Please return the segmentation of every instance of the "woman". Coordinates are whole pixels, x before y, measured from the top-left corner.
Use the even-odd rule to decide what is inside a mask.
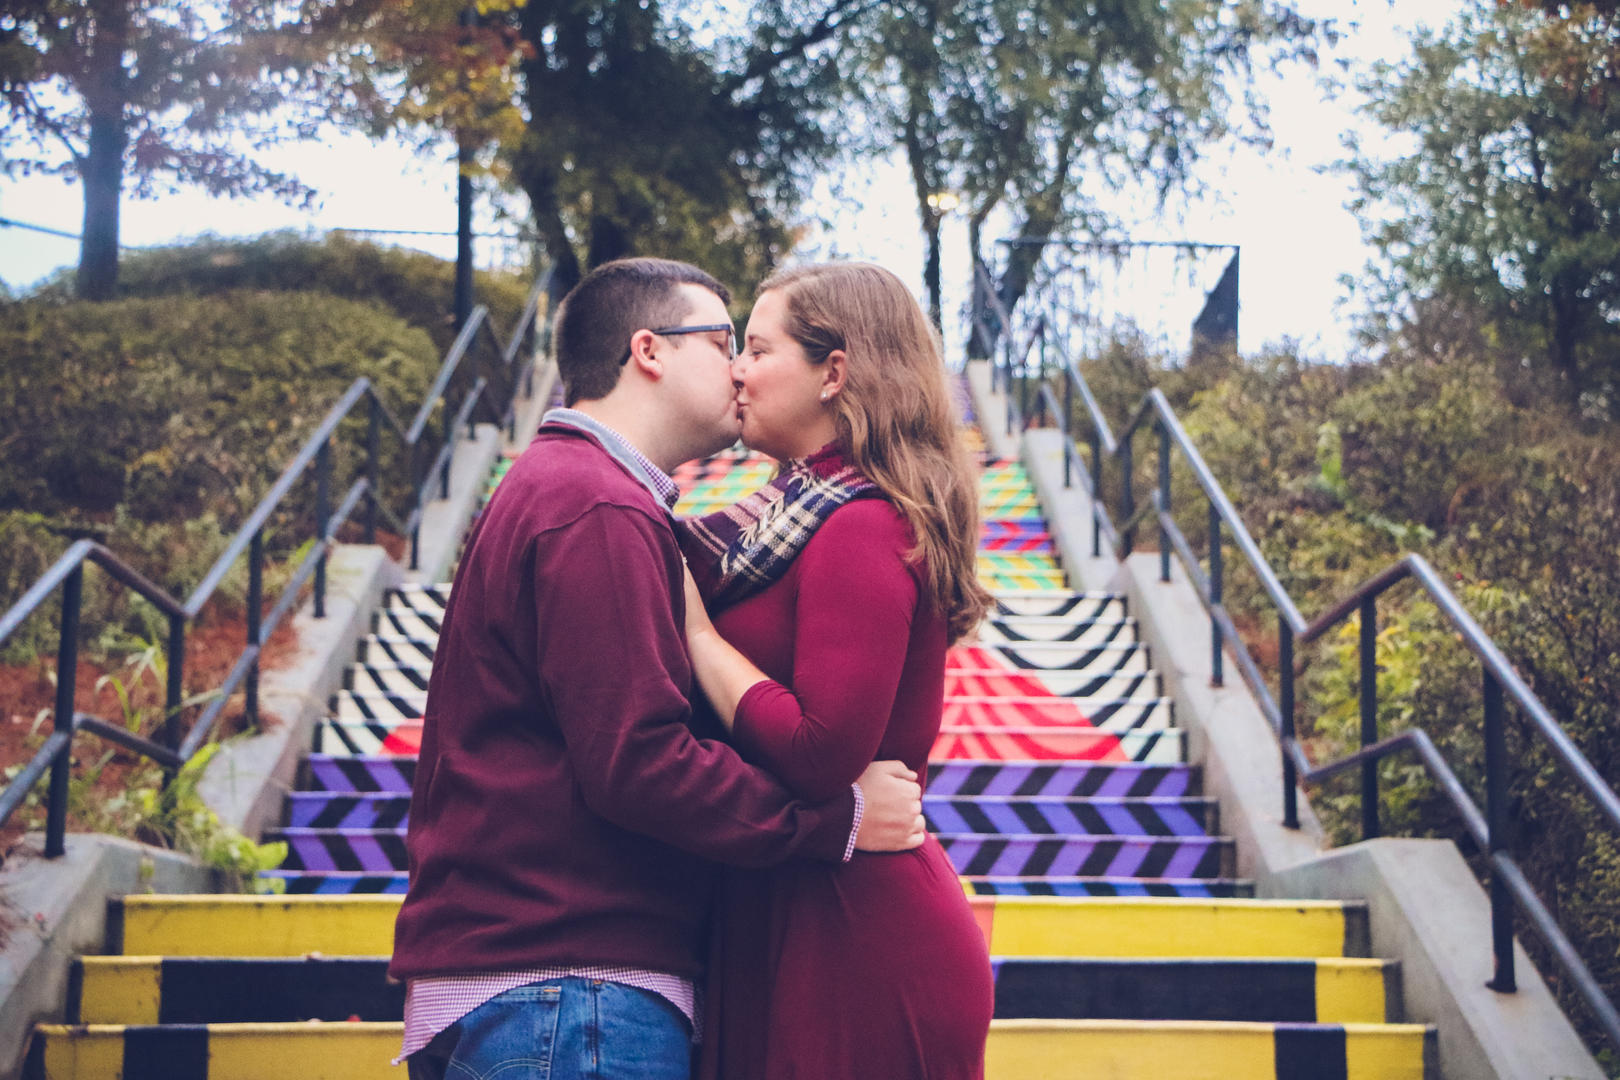
[[[789,271],[764,282],[733,369],[744,443],[784,463],[773,484],[725,511],[684,522],[682,543],[696,579],[688,588],[688,638],[699,683],[742,754],[776,774],[806,799],[825,798],[846,787],[876,758],[897,758],[921,775],[941,721],[946,647],[976,626],[989,598],[975,577],[978,492],[952,413],[940,348],[915,300],[895,275],[869,264],[832,264]],[[727,875],[717,916],[701,1073],[726,1080],[981,1078],[993,993],[986,945],[947,856],[930,836],[920,849],[897,855],[855,855],[843,867],[805,862]]]

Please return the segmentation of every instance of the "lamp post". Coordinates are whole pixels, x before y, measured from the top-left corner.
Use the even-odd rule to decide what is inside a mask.
[[[472,207],[474,195],[470,172],[474,158],[471,137],[463,130],[457,130],[457,207],[458,211],[457,232],[457,251],[454,286],[454,325],[458,331],[465,325],[472,311],[473,299]],[[475,8],[469,5],[460,14],[463,42],[467,42],[469,29],[476,25],[478,16]]]

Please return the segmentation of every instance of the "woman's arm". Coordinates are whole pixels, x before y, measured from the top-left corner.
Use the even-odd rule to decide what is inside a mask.
[[[908,650],[911,624],[918,599],[917,585],[904,560],[912,542],[902,516],[886,502],[874,499],[854,501],[833,514],[800,556],[794,636],[794,669],[791,689],[769,679],[717,634],[697,607],[694,586],[688,584],[688,636],[697,680],[740,747],[805,798],[839,790],[856,779],[875,755],[891,713]]]

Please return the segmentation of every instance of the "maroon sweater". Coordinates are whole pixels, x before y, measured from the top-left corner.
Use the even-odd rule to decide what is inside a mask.
[[[429,686],[407,841],[411,882],[397,921],[391,975],[404,978],[558,965],[630,966],[691,977],[697,972],[716,862],[762,867],[798,855],[841,861],[853,823],[854,796],[847,790],[816,806],[797,801],[769,775],[745,763],[710,730],[695,730],[689,699],[695,688],[685,643],[681,557],[667,513],[650,492],[587,433],[548,424],[506,476],[470,536],[446,610]]]

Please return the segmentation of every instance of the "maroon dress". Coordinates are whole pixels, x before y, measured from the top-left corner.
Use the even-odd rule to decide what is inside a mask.
[[[723,879],[717,906],[699,1074],[709,1080],[921,1080],[980,1079],[994,991],[986,944],[951,863],[932,836],[916,852],[855,856],[841,867],[799,859],[768,870],[730,870]],[[921,776],[941,721],[947,636],[944,618],[920,595],[917,571],[904,562],[913,540],[902,515],[888,501],[855,499],[832,513],[782,578],[714,616],[717,630],[773,680],[751,687],[739,704],[734,740],[742,755],[775,773],[804,798],[817,799],[846,788],[873,759],[900,759]]]

